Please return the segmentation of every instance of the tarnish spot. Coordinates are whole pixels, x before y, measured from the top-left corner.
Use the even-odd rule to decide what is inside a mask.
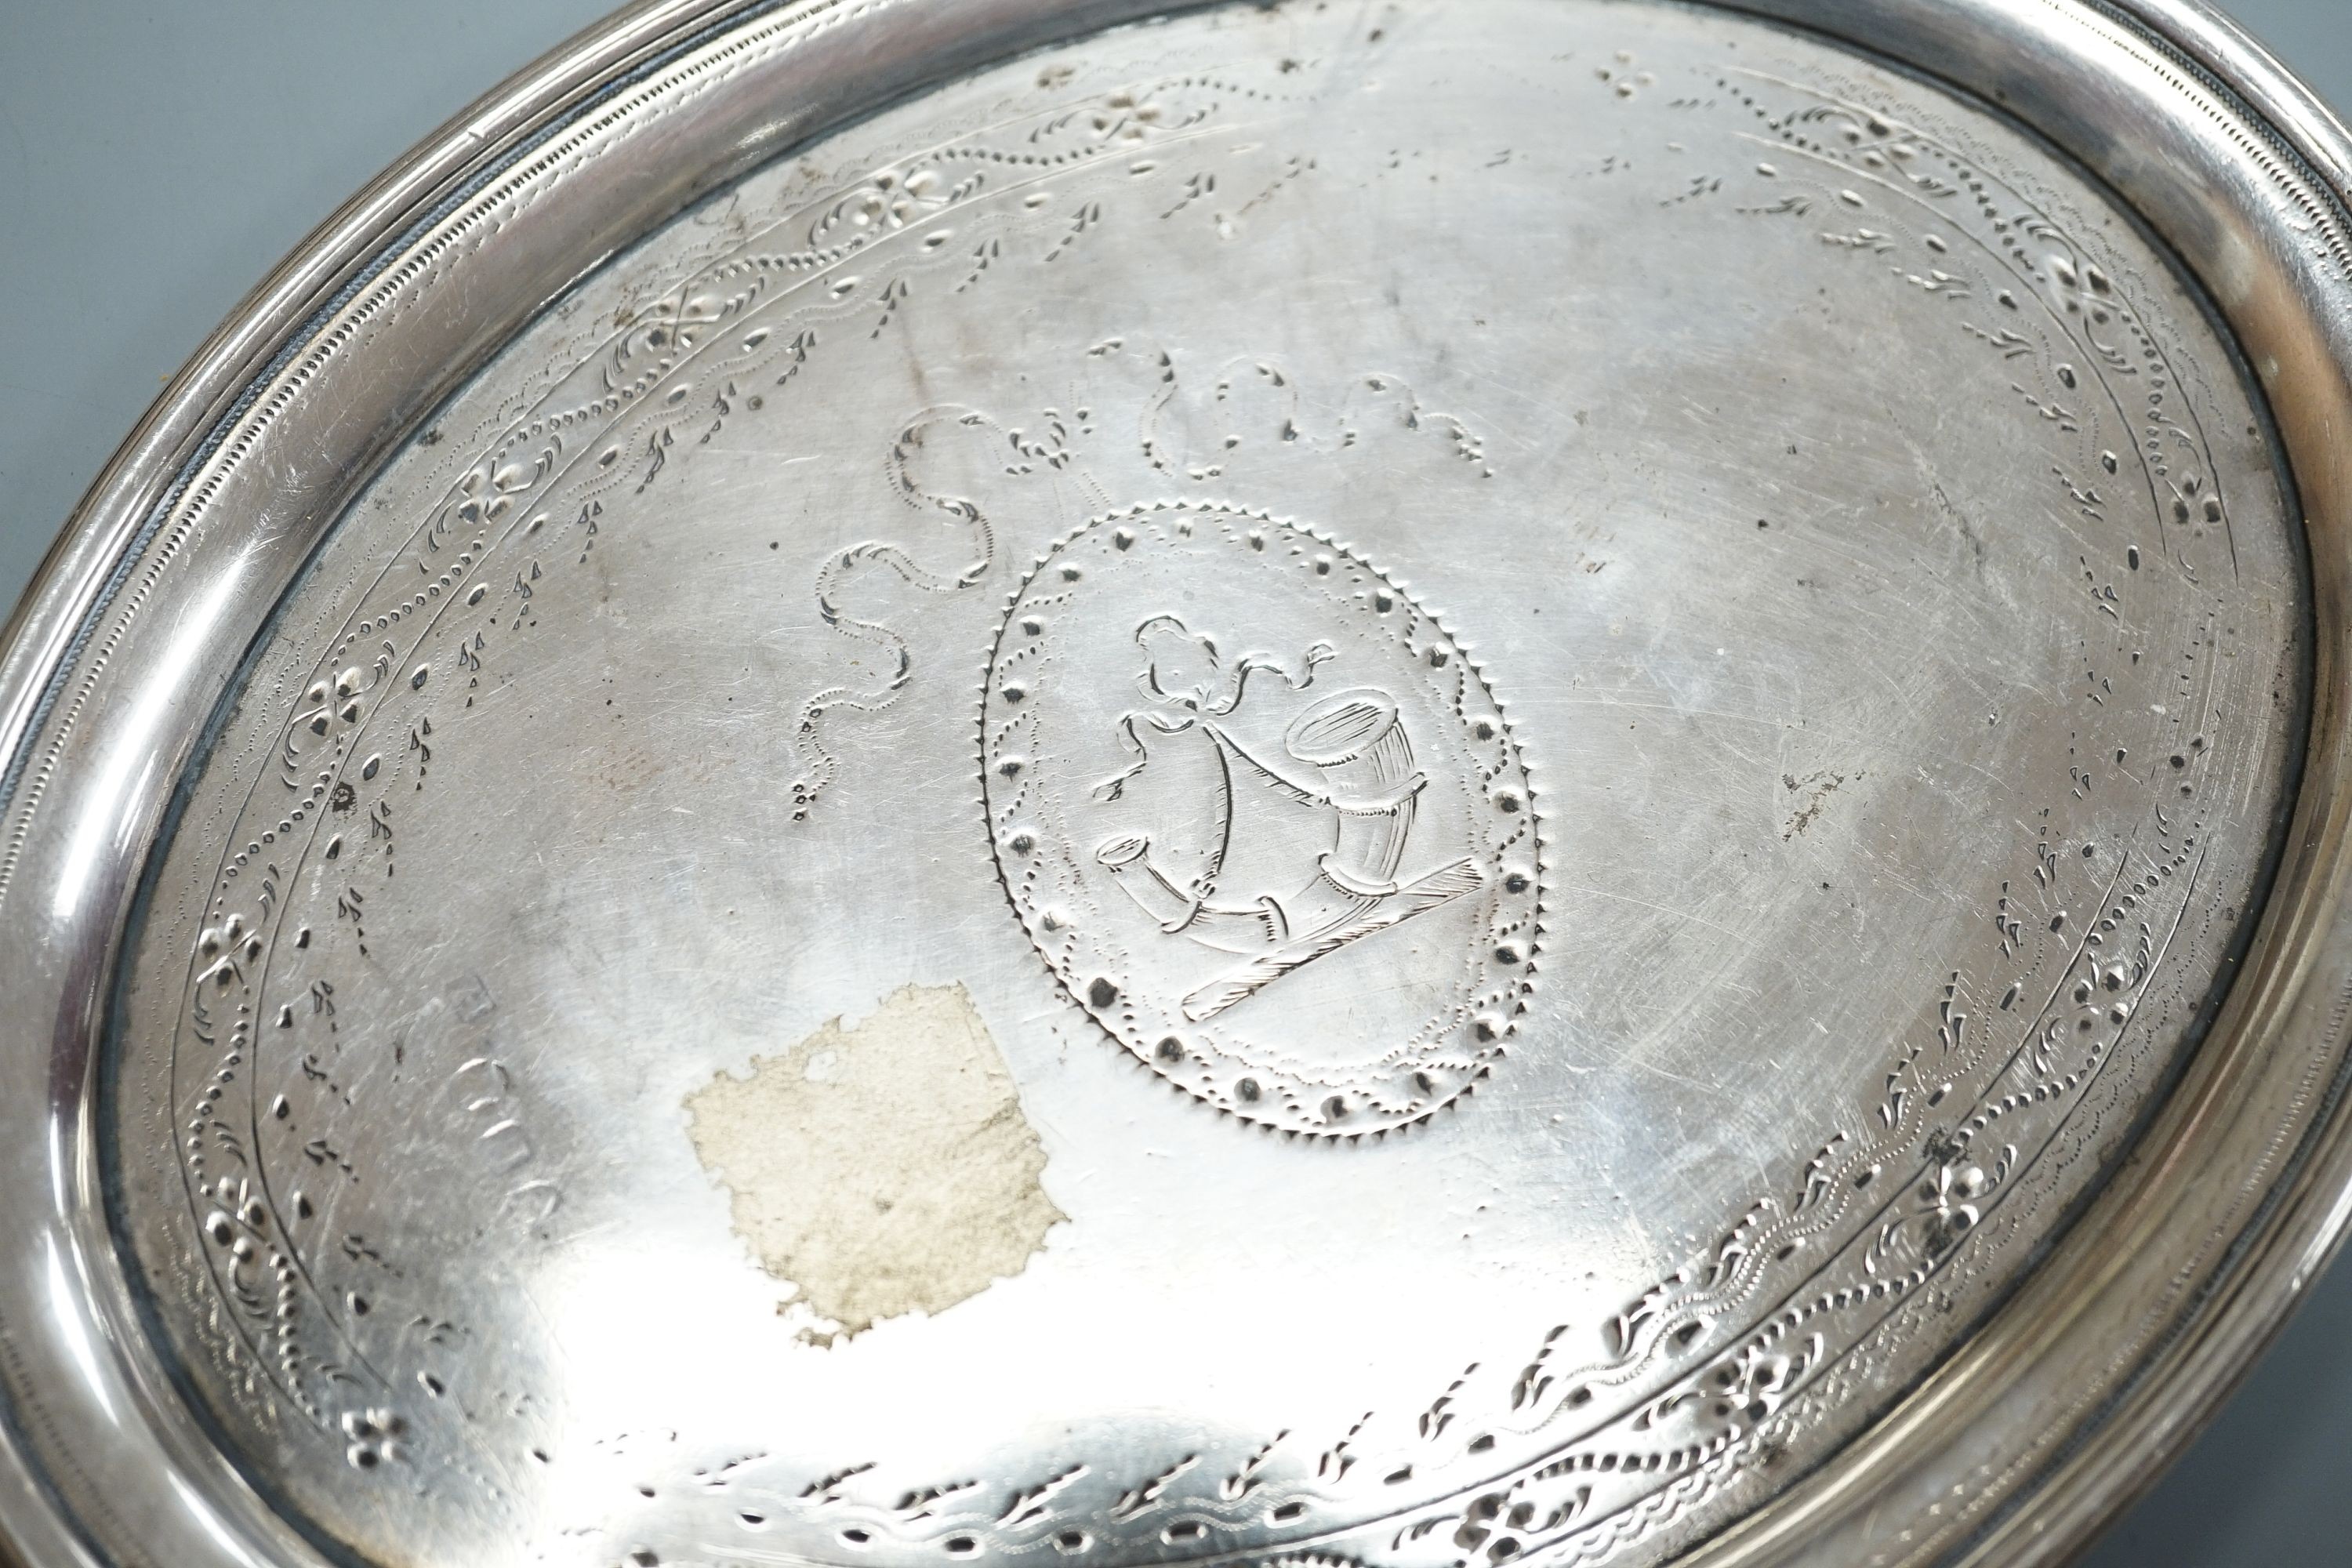
[[[909,1311],[939,1312],[1022,1270],[1063,1215],[1038,1184],[1046,1158],[999,1049],[961,984],[936,987],[907,985],[851,1028],[834,1018],[785,1055],[758,1058],[747,1078],[720,1075],[686,1098],[690,1133],[704,1165],[730,1190],[732,1223],[767,1272],[797,1287],[800,1300],[848,1336]],[[803,1337],[823,1344],[836,1336],[803,1331]]]
[[[1801,780],[1790,774],[1783,774],[1783,787],[1792,793],[1802,793],[1807,796],[1806,803],[1791,818],[1781,833],[1784,842],[1801,836],[1825,808],[1831,796],[1848,780],[1846,775],[1821,770]],[[1853,776],[1857,781],[1867,774],[1857,773]]]

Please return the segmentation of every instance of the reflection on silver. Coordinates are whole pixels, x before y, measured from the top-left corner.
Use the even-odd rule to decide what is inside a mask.
[[[1296,1542],[1403,1563],[1494,1550],[1658,1557],[1782,1461],[1812,1464],[1934,1359],[2100,1168],[2095,1129],[2137,1112],[2218,974],[2284,784],[2297,587],[2279,489],[2225,354],[2163,264],[2081,181],[1946,99],[1782,33],[1675,10],[1521,6],[1285,17],[1209,13],[975,76],[751,178],[654,236],[496,360],[361,499],[322,552],[195,782],[160,885],[204,891],[141,931],[120,1135],[179,1155],[125,1195],[171,1341],[232,1432],[330,1531],[380,1557],[418,1540],[476,1563],[728,1543],[790,1556],[1199,1556]],[[946,1027],[885,1002],[908,987],[961,986],[1019,1092],[993,1113],[1033,1131],[874,1204],[872,1226],[978,1190],[1015,1221],[973,1268],[943,1258],[989,1212],[861,1242],[862,1268],[919,1284],[875,1302],[829,1286],[828,1235],[759,1244],[845,1117],[886,1169],[953,1137],[965,1064],[910,1065],[889,1097],[768,1100],[785,1164],[696,1157],[680,1107],[756,1057],[822,1083],[826,1051],[898,1055]],[[1458,239],[1541,201],[1556,215],[1507,247]]]
[[[0,1239],[50,1266],[31,1352],[9,1361],[10,1458],[55,1490],[0,1515],[45,1568],[68,1525],[118,1556],[185,1562],[1359,1563],[2022,1560],[2078,1537],[2133,1440],[2111,1397],[2193,1400],[2221,1374],[2166,1361],[2187,1331],[2250,1339],[2275,1304],[2221,1309],[2199,1281],[2275,1282],[2332,1223],[2252,1200],[2281,1180],[2324,1209],[2344,1172],[2299,1139],[2326,1106],[2335,831],[2284,834],[2289,807],[2335,820],[2336,560],[2304,545],[2335,527],[2333,294],[2280,289],[2210,226],[2282,222],[2216,170],[2284,179],[2137,34],[2087,9],[1989,1],[1871,6],[1859,42],[1984,86],[2113,185],[1954,89],[1731,9],[1584,0],[1206,8],[1123,29],[1103,6],[906,1],[625,20],[556,71],[578,86],[663,37],[681,48],[596,100],[544,80],[500,110],[547,133],[363,281],[152,532],[25,746],[0,889],[25,995],[66,1021],[34,1048],[59,1139],[55,1202]],[[2072,119],[2083,79],[2168,107],[2128,157]],[[25,683],[70,594],[53,582],[7,668]],[[2238,353],[2289,390],[2274,436]]]

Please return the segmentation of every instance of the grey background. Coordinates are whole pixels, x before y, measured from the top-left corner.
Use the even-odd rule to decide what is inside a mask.
[[[166,380],[257,281],[347,195],[478,93],[609,8],[605,0],[408,0],[394,7],[346,0],[0,0],[0,603],[13,602],[89,481]],[[2352,1562],[2352,1267],[2340,1262],[2195,1447],[2087,1558],[2090,1568],[2231,1568]],[[2235,0],[2232,11],[2334,102],[2352,108],[2352,0]]]

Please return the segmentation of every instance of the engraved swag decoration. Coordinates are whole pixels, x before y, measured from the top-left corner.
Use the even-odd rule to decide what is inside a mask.
[[[916,628],[865,617],[893,579],[924,595],[957,595],[992,580],[1003,534],[1046,538],[1055,520],[1092,513],[1043,552],[1013,592],[990,649],[981,719],[982,798],[1001,883],[1040,956],[1070,998],[1119,1045],[1171,1084],[1244,1120],[1292,1132],[1355,1138],[1417,1121],[1465,1092],[1490,1070],[1528,1004],[1540,938],[1541,829],[1519,744],[1477,664],[1400,584],[1317,528],[1216,499],[1115,505],[1087,456],[1097,412],[1090,399],[1017,428],[968,405],[937,404],[908,416],[886,453],[885,470],[898,500],[962,540],[953,570],[922,566],[899,541],[877,537],[829,556],[812,584],[818,615],[878,676],[819,690],[801,704],[794,819],[807,821],[836,772],[827,736],[837,713],[877,714],[894,705],[933,658]],[[1244,354],[1198,382],[1165,352],[1113,338],[1087,353],[1113,380],[1140,366],[1152,377],[1135,433],[1150,470],[1173,480],[1220,483],[1240,446],[1346,461],[1374,431],[1402,435],[1465,480],[1492,477],[1481,441],[1453,416],[1424,409],[1399,377],[1366,372],[1340,389],[1339,425],[1327,432],[1302,413],[1298,385],[1279,362]]]
[[[125,1092],[123,1177],[161,1218],[139,1245],[154,1296],[223,1426],[275,1454],[363,1553],[479,1560],[440,1544],[494,1517],[520,1551],[915,1558],[1098,1549],[1127,1561],[1298,1550],[1412,1567],[1673,1552],[1831,1450],[1998,1299],[2099,1163],[2195,1012],[2254,843],[2219,802],[2256,800],[2273,580],[2255,545],[2263,507],[2229,450],[2226,391],[2196,372],[2203,339],[2117,234],[1877,80],[1811,89],[1748,35],[1730,63],[1680,8],[1610,9],[1643,54],[1555,60],[1533,87],[1482,70],[1474,90],[1577,132],[1506,161],[1485,142],[1392,154],[1385,130],[1414,78],[1392,20],[1369,108],[1342,74],[1320,102],[1383,134],[1308,152],[1255,127],[1324,68],[1098,92],[1086,111],[906,137],[727,223],[685,231],[663,287],[618,286],[478,395],[486,435],[446,416],[376,529],[355,529],[353,607],[270,654],[181,838],[189,900],[157,900],[146,979],[152,1068]],[[534,1279],[572,1282],[550,1299],[597,1302],[584,1264],[635,1280],[700,1214],[779,1322],[696,1164],[673,1208],[634,1163],[693,1159],[667,1088],[646,1089],[638,1042],[669,1026],[656,963],[484,982],[457,916],[500,938],[530,892],[432,870],[474,854],[478,793],[512,777],[515,741],[604,722],[593,695],[531,679],[608,588],[646,629],[801,620],[667,733],[754,744],[791,723],[800,770],[714,769],[759,782],[753,825],[798,813],[880,861],[940,818],[924,884],[978,898],[915,936],[968,975],[982,1008],[1026,1018],[1048,986],[1185,1094],[1265,1126],[1331,1141],[1430,1116],[1489,1069],[1514,1028],[1543,1029],[1506,1125],[1416,1140],[1364,1167],[1307,1160],[1312,1243],[1366,1247],[1395,1231],[1353,1194],[1462,1155],[1449,1192],[1553,1237],[1460,1288],[1514,1314],[1432,1336],[1444,1364],[1400,1370],[1343,1415],[1318,1408],[1310,1378],[1228,1423],[1215,1377],[1256,1381],[1330,1325],[1284,1336],[1239,1309],[1138,1385],[1181,1432],[1098,1442],[1064,1416],[1113,1406],[1054,1343],[1055,1297],[1003,1296],[1003,1384],[935,1403],[934,1450],[868,1449],[797,1378],[831,1375],[815,1350],[750,1360],[708,1417],[688,1394],[736,1309],[717,1292],[682,1291],[668,1340],[632,1339],[640,1403],[607,1405],[583,1334],[623,1320],[595,1310],[562,1331],[522,1323]],[[2086,670],[2044,731],[1986,726],[1984,754],[1906,731],[1870,744],[1988,826],[1980,877],[1914,900],[1918,888],[1883,874],[1867,898],[1811,859],[1885,853],[1858,827],[1841,844],[1802,819],[1719,846],[1760,849],[1756,871],[1691,858],[1713,886],[1790,893],[1761,943],[1592,885],[1657,813],[1612,808],[1610,781],[1730,758],[1722,781],[1782,777],[1752,734],[1803,753],[1844,682],[1824,679],[1801,706],[1784,670],[1690,641],[1719,606],[1645,601],[1638,572],[1713,560],[1663,510],[1580,577],[1631,608],[1561,641],[1536,603],[1455,590],[1466,624],[1444,626],[1397,572],[1439,578],[1440,526],[1508,544],[1549,527],[1545,475],[1592,482],[1567,510],[1603,525],[1646,475],[1551,459],[1515,441],[1496,372],[1483,387],[1387,342],[1318,353],[1272,330],[1189,336],[1104,283],[1092,347],[1075,335],[1018,363],[891,383],[927,320],[940,337],[979,331],[955,302],[1051,279],[1132,225],[1150,258],[1277,237],[1265,200],[1374,211],[1359,189],[1496,190],[1574,178],[1597,210],[1670,215],[1679,247],[1783,239],[1816,272],[2006,395],[1979,412],[2017,452],[2048,452],[2047,520],[2028,507],[1981,514],[2088,576],[2053,635],[2010,639],[1996,668],[2020,686]],[[1727,996],[1850,919],[1844,1034],[1824,1037],[1802,1120],[1748,1120],[1720,1185],[1665,1182],[1627,1232],[1637,1246],[1535,1202],[1655,1156],[1575,1142],[1578,1014],[1604,1047],[1629,1004]],[[2025,626],[1975,532],[1891,508],[1832,527],[1730,514],[1741,545],[1809,595],[1807,558],[1866,535],[1957,585],[1959,611]],[[697,553],[652,521],[772,453],[830,450],[883,466],[913,521],[698,513]],[[666,863],[637,838],[572,858],[580,919],[647,868],[725,858],[676,827]],[[531,998],[646,1001],[601,1049],[512,1056],[550,1035]],[[1525,1024],[1549,898],[1577,910],[1579,971]],[[1511,455],[1495,500],[1482,439],[1416,402],[1391,365],[1476,407]],[[1000,1452],[962,1414],[1034,1398],[1058,1437]],[[1812,462],[1775,425],[1725,486],[1796,483]],[[1123,1245],[1107,1199],[1074,1182],[1070,1246]],[[1054,1131],[1051,1159],[1094,1160],[1131,1123],[1114,1114]],[[1654,247],[1595,225],[1597,277],[1646,272]],[[1558,435],[1580,462],[1587,405],[1612,440],[1639,432],[1595,397],[1563,405]],[[1237,1189],[1207,1184],[1164,1212],[1223,1225]],[[1727,1094],[1763,1058],[1771,1018],[1725,1056]],[[1887,930],[1957,933],[1875,968]],[[1668,153],[1728,150],[1696,185],[1677,185]],[[940,1313],[924,1343],[955,1343],[989,1303]],[[1574,821],[1580,863],[1556,872],[1541,839]],[[1562,765],[1560,791],[1531,789],[1524,745]],[[656,1124],[625,1163],[592,1132]],[[1952,624],[1884,594],[1886,626]],[[1867,679],[1846,730],[1895,707]],[[642,781],[625,792],[666,826],[673,803]],[[1981,500],[2024,484],[1955,468]],[[748,1030],[766,1027],[772,992],[745,985]],[[1899,489],[1916,447],[1872,453]]]

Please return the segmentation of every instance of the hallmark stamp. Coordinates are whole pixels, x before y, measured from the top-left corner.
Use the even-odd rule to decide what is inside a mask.
[[[1485,676],[1427,610],[1366,561],[1309,528],[1216,501],[1149,505],[1097,518],[1050,550],[1017,590],[991,658],[982,719],[985,799],[1003,884],[1033,942],[1072,999],[1121,1046],[1170,1083],[1240,1118],[1287,1131],[1345,1138],[1418,1121],[1470,1089],[1501,1054],[1530,988],[1539,937],[1540,839],[1526,764]]]

